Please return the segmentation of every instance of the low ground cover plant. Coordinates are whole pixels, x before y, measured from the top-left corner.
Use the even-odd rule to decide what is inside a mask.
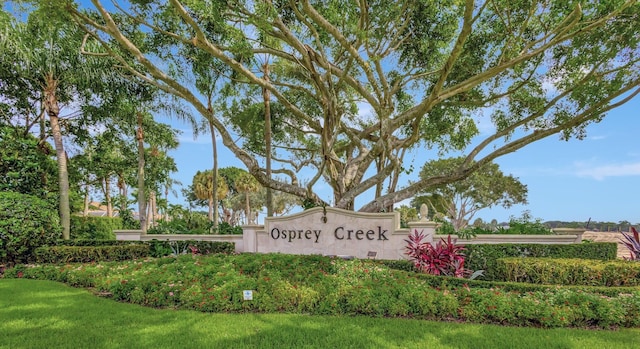
[[[18,266],[6,271],[6,277],[44,279],[64,282],[74,286],[91,288],[114,299],[154,307],[165,307],[212,312],[287,312],[313,314],[388,316],[461,321],[543,327],[634,327],[640,325],[640,293],[637,288],[617,294],[611,292],[606,296],[595,291],[575,290],[554,286],[533,288],[526,292],[513,291],[496,283],[480,287],[483,282],[443,277],[439,277],[392,269],[379,262],[367,260],[345,260],[319,256],[304,256],[273,254],[239,254],[235,255],[184,255],[173,257],[139,259],[134,261],[60,265]],[[253,290],[253,300],[248,301],[243,298],[243,290]]]

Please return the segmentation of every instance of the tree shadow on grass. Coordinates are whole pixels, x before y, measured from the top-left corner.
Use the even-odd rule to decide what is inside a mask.
[[[153,309],[100,298],[83,289],[76,289],[55,282],[0,279],[0,348],[546,348],[634,348],[640,340],[640,330],[600,331],[557,329],[551,330],[426,321],[410,319],[389,319],[358,316],[350,317],[316,316],[281,314],[213,314],[165,309]]]

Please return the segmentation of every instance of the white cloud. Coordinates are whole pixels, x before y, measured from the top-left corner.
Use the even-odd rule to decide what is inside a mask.
[[[589,177],[593,178],[597,180],[603,180],[608,177],[638,176],[640,176],[640,162],[635,163],[621,164],[613,164],[589,167],[586,167],[583,165],[578,164],[578,169],[576,174],[581,177]]]

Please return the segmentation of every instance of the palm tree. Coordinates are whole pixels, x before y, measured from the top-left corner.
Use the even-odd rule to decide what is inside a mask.
[[[215,223],[216,216],[214,216],[214,211],[217,211],[217,203],[214,197],[213,182],[214,176],[212,170],[202,171],[198,171],[194,177],[193,182],[193,188],[196,198],[200,200],[207,200],[209,208],[209,220]],[[217,186],[216,197],[220,199],[224,199],[229,191],[225,181],[217,181]]]
[[[98,75],[102,70],[80,54],[79,49],[82,37],[79,29],[63,19],[56,21],[46,9],[38,8],[30,13],[25,22],[14,21],[2,22],[8,26],[2,29],[6,35],[0,35],[0,46],[4,49],[10,46],[16,59],[12,67],[15,76],[29,92],[25,98],[32,102],[40,103],[42,112],[37,117],[44,129],[45,125],[44,118],[49,117],[49,130],[40,130],[43,137],[52,136],[57,159],[59,194],[59,212],[63,229],[63,239],[69,239],[70,231],[70,216],[68,159],[63,140],[67,119],[60,114],[63,107],[76,103],[82,105],[82,100],[88,98],[92,91],[101,81]]]
[[[245,194],[245,208],[246,224],[249,224],[251,221],[250,198],[250,193],[256,192],[260,190],[260,185],[258,181],[249,173],[245,172],[238,176],[235,181],[235,186],[238,191]]]

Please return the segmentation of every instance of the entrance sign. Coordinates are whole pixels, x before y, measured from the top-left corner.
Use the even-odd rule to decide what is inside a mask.
[[[245,238],[244,245],[247,252],[254,247],[254,252],[266,253],[275,252],[294,254],[314,254],[338,256],[348,256],[358,258],[367,258],[375,251],[377,259],[403,259],[409,229],[400,229],[399,213],[395,212],[385,213],[362,213],[327,207],[317,207],[293,215],[282,217],[266,217],[264,226],[247,226],[243,227]]]

